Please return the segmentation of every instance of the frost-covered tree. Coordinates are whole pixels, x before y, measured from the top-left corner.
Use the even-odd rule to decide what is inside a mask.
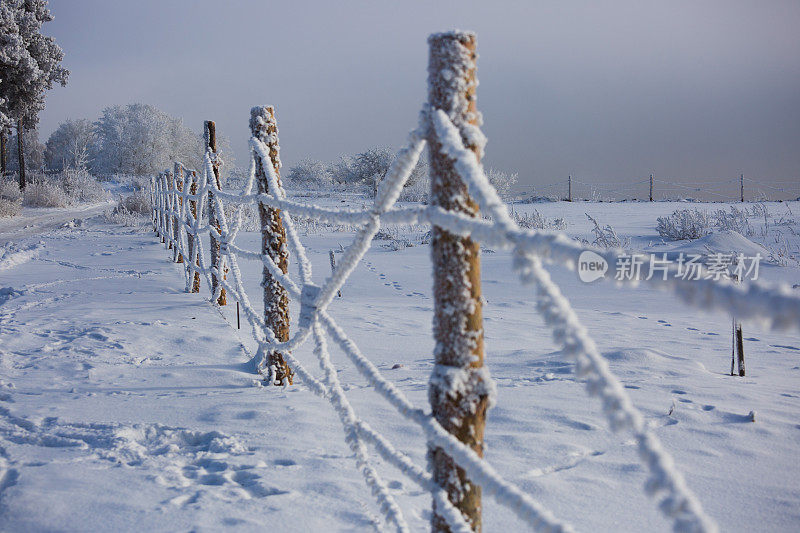
[[[330,165],[323,162],[311,159],[304,159],[291,168],[287,174],[285,180],[289,186],[298,187],[304,187],[323,188],[331,185],[333,181],[333,173]]]
[[[68,119],[60,124],[56,130],[52,133],[46,142],[45,157],[46,167],[51,170],[60,171],[68,168],[83,169],[88,167],[89,156],[95,138],[93,125],[88,119]]]
[[[486,174],[489,181],[497,191],[500,196],[504,197],[510,193],[512,188],[516,183],[518,179],[518,173],[506,173],[494,168],[488,168]]]
[[[203,154],[203,143],[201,137],[183,125],[182,120],[172,117],[152,106],[138,103],[125,106],[114,106],[105,108],[100,118],[94,125],[95,141],[90,156],[90,169],[96,174],[123,173],[137,175],[150,175],[171,167],[176,160],[201,171]]]
[[[41,34],[42,23],[54,20],[49,10],[47,0],[1,0],[3,32],[0,55],[0,97],[3,101],[2,112],[7,127],[9,121],[15,121],[17,131],[23,133],[17,136],[18,142],[23,143],[25,139],[24,130],[37,124],[39,112],[45,108],[45,92],[53,87],[54,82],[65,86],[70,72],[60,65],[63,58],[63,52],[53,38]],[[17,150],[19,158],[18,163],[21,188],[25,187],[25,150],[21,143]]]

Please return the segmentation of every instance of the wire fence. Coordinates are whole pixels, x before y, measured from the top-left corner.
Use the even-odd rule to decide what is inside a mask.
[[[248,180],[240,192],[221,191],[216,178],[216,153],[208,149],[201,173],[176,165],[174,170],[152,178],[153,228],[172,252],[173,261],[183,262],[187,292],[198,292],[201,275],[211,293],[211,302],[218,306],[222,291],[241,305],[258,347],[257,368],[272,383],[279,377],[272,355],[280,353],[304,386],[331,404],[342,425],[346,442],[355,455],[357,466],[381,510],[384,520],[398,531],[410,530],[402,511],[376,468],[376,458],[369,449],[432,495],[435,510],[451,531],[471,531],[477,524],[459,508],[459,499],[426,468],[419,465],[360,417],[348,399],[329,354],[329,341],[339,347],[374,390],[403,417],[421,428],[429,447],[440,448],[482,491],[513,512],[532,529],[543,531],[573,531],[572,527],[500,474],[474,449],[443,427],[436,414],[415,405],[380,372],[329,312],[329,305],[363,258],[382,224],[429,224],[443,232],[511,252],[514,269],[522,283],[536,287],[536,305],[566,357],[573,361],[590,397],[597,398],[612,431],[628,430],[636,440],[639,456],[648,472],[645,491],[659,501],[658,507],[678,531],[717,531],[699,502],[609,366],[542,262],[574,268],[582,251],[590,249],[614,265],[625,252],[587,247],[558,232],[523,230],[517,225],[484,174],[474,142],[481,134],[450,110],[424,105],[417,128],[411,132],[406,146],[398,152],[369,209],[332,209],[288,198],[280,182],[276,123],[272,108],[254,108],[251,114],[251,168]],[[783,288],[756,283],[738,286],[728,282],[667,276],[622,280],[621,284],[647,284],[666,290],[693,307],[734,314],[740,319],[753,319],[779,330],[800,328],[800,299]],[[426,144],[448,159],[487,219],[433,205],[399,207],[394,204]],[[360,226],[332,274],[317,286],[304,246],[294,225],[297,217]],[[264,266],[264,277],[280,285],[301,308],[293,333],[281,341],[245,292],[239,260],[253,261]],[[242,206],[257,205],[264,221],[275,215],[285,230],[286,248],[297,266],[297,275],[290,275],[271,252],[246,250],[235,243],[242,227]],[[308,341],[323,373],[314,375],[295,354]],[[463,43],[469,34],[454,33],[437,36],[454,41],[453,72],[459,72]],[[466,386],[471,375],[450,367],[446,370],[453,386]],[[207,234],[220,251],[210,264],[202,237]],[[490,396],[493,386],[487,371],[480,376]],[[432,380],[446,371],[437,363]],[[276,237],[268,232],[262,224],[264,239]],[[214,214],[207,223],[203,217],[209,210]],[[287,383],[286,375],[276,381]]]
[[[756,178],[741,175],[733,178],[665,178],[654,176],[640,180],[591,182],[569,176],[562,180],[525,188],[515,197],[521,201],[542,198],[562,200],[617,201],[627,200],[652,201],[687,200],[718,202],[744,202],[788,201],[800,199],[800,179],[779,181]]]

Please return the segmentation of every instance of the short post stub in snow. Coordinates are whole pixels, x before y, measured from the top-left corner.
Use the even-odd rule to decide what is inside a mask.
[[[198,252],[196,247],[198,238],[193,231],[187,233],[187,240],[189,256],[189,267],[190,273],[193,273],[191,284],[190,292],[195,293],[199,293],[200,287],[200,275],[197,269],[200,265]],[[191,218],[188,222],[194,229],[198,215],[197,199],[190,199],[188,203],[189,205],[189,211]],[[190,176],[189,195],[197,195],[198,183],[196,172],[192,170]]]
[[[335,272],[336,268],[336,263],[335,254],[333,250],[329,250],[329,258],[330,262],[331,272],[332,276]],[[338,290],[337,293],[338,297],[342,298],[342,295],[341,290]]]
[[[269,164],[274,172],[277,186],[281,188],[278,130],[273,106],[258,106],[251,109],[250,128],[252,136],[264,143],[269,149],[270,162],[262,161],[258,153],[254,153],[255,163],[255,175],[259,193],[278,196],[278,191],[270,190],[268,174],[269,170],[264,165]],[[285,342],[289,340],[290,323],[288,294],[286,290],[272,274],[265,264],[262,271],[262,278],[265,324],[274,334],[278,341]],[[286,233],[279,209],[273,208],[259,202],[259,211],[262,241],[262,254],[270,257],[285,275],[288,271],[288,251]],[[268,355],[268,365],[274,372],[274,384],[293,383],[293,372],[284,358],[283,354],[277,351],[271,351]]]
[[[216,295],[219,290],[219,296],[217,300],[218,305],[223,306],[227,304],[225,288],[219,288],[221,282],[218,276],[222,276],[224,280],[223,263],[221,251],[221,245],[217,238],[212,234],[210,237],[210,243],[212,291],[212,295]],[[215,128],[215,123],[212,121],[204,121],[204,137],[206,150],[211,152],[213,176],[209,176],[209,179],[213,181],[217,189],[221,189],[221,184],[219,176],[219,165],[216,160],[217,150],[217,144]],[[219,232],[221,231],[221,227],[216,210],[214,199],[213,190],[209,190],[208,195],[208,208],[209,224]]]
[[[183,200],[182,196],[184,175],[183,177],[183,168],[181,164],[175,161],[174,166],[173,177],[175,185],[177,201],[175,203],[175,210],[179,213],[175,215],[173,221],[175,229],[175,235],[176,241],[179,245],[174,249],[174,259],[176,263],[183,263],[183,258],[181,253],[178,248],[182,245],[182,226],[179,215],[183,207]]]
[[[484,349],[482,314],[479,243],[468,237],[460,237],[434,225],[432,229],[432,253],[434,288],[434,310],[435,366],[429,385],[429,397],[433,414],[441,426],[482,457],[486,411],[489,403],[491,380],[483,367]],[[480,157],[482,147],[474,134],[481,120],[476,105],[476,41],[475,34],[457,31],[431,35],[429,39],[428,100],[432,112],[438,109],[443,110],[461,131],[465,144]],[[436,137],[434,125],[430,124],[428,137],[431,175],[431,204],[452,212],[456,212],[472,217],[478,217],[478,205],[470,198],[466,185],[455,170],[453,161],[441,152],[442,145]],[[435,483],[445,490],[449,499],[475,531],[481,531],[481,487],[467,477],[465,473],[441,447],[431,447],[428,452]],[[449,526],[434,501],[432,523],[433,531],[449,531]]]

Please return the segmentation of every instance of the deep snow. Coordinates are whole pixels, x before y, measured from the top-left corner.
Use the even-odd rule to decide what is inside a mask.
[[[379,513],[355,466],[332,409],[300,384],[286,389],[263,387],[247,363],[255,349],[247,328],[236,330],[235,305],[216,311],[202,295],[185,294],[182,272],[147,227],[131,230],[89,218],[78,227],[60,228],[62,221],[93,215],[64,210],[46,224],[0,220],[0,243],[13,238],[19,250],[43,242],[27,260],[0,270],[0,508],[1,530],[255,530],[271,525],[288,530],[359,530],[377,523]],[[622,289],[608,283],[582,284],[575,273],[554,267],[550,269],[639,409],[644,413],[706,509],[724,531],[792,531],[800,527],[800,469],[795,460],[800,449],[800,344],[796,333],[770,333],[745,322],[748,377],[730,377],[731,324],[728,316],[701,314],[650,288]],[[534,308],[534,293],[514,280],[509,253],[483,251],[487,363],[498,386],[497,405],[488,413],[487,459],[506,477],[581,531],[667,530],[668,525],[642,491],[645,474],[629,438],[607,431],[597,403],[588,399],[569,362],[564,361]],[[432,358],[429,248],[421,245],[391,251],[375,243],[330,310],[367,356],[418,405],[425,405]],[[679,207],[717,207],[673,202],[639,203],[556,202],[515,208],[540,210],[547,218],[564,217],[569,236],[590,238],[586,212],[630,239],[633,249],[670,252],[703,243],[663,243],[654,231],[655,219]],[[379,399],[338,351],[332,353],[340,378],[357,412],[421,465],[425,465],[425,443],[420,432]],[[431,498],[390,467],[380,467],[413,529],[427,529]],[[302,236],[317,275],[330,273],[328,251],[350,243],[352,232],[318,230]],[[518,519],[485,496],[485,530],[520,529]],[[800,267],[763,265],[762,278],[794,284],[800,282]],[[259,302],[260,264],[241,261],[249,298]],[[236,242],[253,250],[259,249],[259,236],[248,232]],[[309,343],[294,354],[315,369]],[[800,204],[768,204],[775,217]]]

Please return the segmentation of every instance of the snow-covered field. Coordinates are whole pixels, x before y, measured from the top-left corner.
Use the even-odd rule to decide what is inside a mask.
[[[334,411],[300,383],[285,389],[263,386],[248,364],[256,348],[243,317],[237,331],[235,305],[217,310],[201,295],[183,293],[184,277],[148,226],[135,229],[106,224],[95,207],[0,221],[0,250],[0,531],[75,531],[364,530],[378,525],[380,513],[356,468]],[[725,531],[797,531],[800,527],[800,342],[797,333],[774,333],[744,322],[747,378],[730,377],[731,321],[729,316],[702,314],[651,288],[620,288],[611,283],[582,284],[576,273],[553,266],[549,271],[570,300],[634,402],[648,420],[707,511]],[[508,252],[485,250],[482,259],[487,362],[498,388],[497,404],[488,414],[486,458],[502,475],[581,531],[667,531],[670,526],[643,491],[645,473],[629,435],[610,433],[595,401],[589,399],[535,309],[535,293],[515,280]],[[419,406],[425,406],[432,361],[430,248],[417,243],[425,228],[410,236],[397,230],[394,241],[376,241],[329,311],[387,377]],[[569,236],[593,241],[587,213],[641,251],[727,252],[759,250],[798,254],[800,202],[766,204],[770,217],[766,228],[754,217],[749,241],[721,232],[697,241],[663,242],[656,232],[656,218],[680,208],[729,209],[725,204],[557,202],[514,206],[516,212],[538,211],[547,219],[563,218]],[[422,433],[381,400],[339,351],[331,352],[355,411],[423,466],[426,448]],[[430,497],[389,465],[379,467],[414,531],[428,528]],[[302,236],[319,282],[330,274],[329,252],[352,241],[353,229],[310,226]],[[515,531],[524,527],[512,514],[484,495],[484,530]],[[775,264],[762,263],[760,279],[792,285],[800,283],[800,265],[789,256]],[[260,302],[260,264],[240,261],[250,300]],[[239,246],[258,250],[260,235],[246,232],[237,239]],[[310,342],[293,354],[316,370]]]

